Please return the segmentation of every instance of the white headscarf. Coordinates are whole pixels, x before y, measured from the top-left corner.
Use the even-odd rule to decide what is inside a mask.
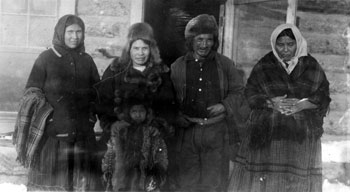
[[[306,41],[299,30],[296,26],[292,24],[286,23],[287,24],[282,24],[276,27],[276,28],[272,33],[271,38],[271,42],[272,50],[275,56],[281,64],[286,70],[288,74],[290,74],[298,63],[298,59],[303,56],[307,56],[307,43]],[[277,52],[275,47],[277,38],[280,33],[284,30],[290,28],[295,36],[297,48],[295,54],[295,55],[291,60],[287,62],[289,64],[288,69],[282,59],[279,56]]]

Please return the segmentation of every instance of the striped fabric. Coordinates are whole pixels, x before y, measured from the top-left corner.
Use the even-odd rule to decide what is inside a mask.
[[[28,191],[43,191],[47,192],[52,191],[67,191],[71,190],[78,191],[95,191],[99,185],[102,174],[96,169],[97,164],[94,154],[95,148],[93,143],[93,138],[86,138],[86,140],[81,142],[69,143],[50,137],[49,137],[45,143],[41,151],[38,163],[39,164],[38,169],[29,168],[28,177],[28,183],[27,185]]]
[[[329,83],[323,70],[315,58],[310,55],[299,58],[299,63],[289,76],[278,62],[271,51],[261,59],[254,67],[248,79],[245,92],[250,106],[253,110],[264,115],[264,119],[259,122],[255,119],[252,121],[257,125],[253,127],[252,135],[254,133],[256,138],[265,137],[276,139],[285,139],[302,141],[306,136],[320,138],[323,132],[323,118],[326,114],[331,100],[329,96]],[[312,109],[304,110],[289,116],[284,115],[276,111],[258,110],[265,107],[267,100],[275,97],[287,95],[288,98],[294,98],[301,99],[306,98],[312,103],[318,105],[317,109]],[[268,122],[266,130],[262,130],[261,122]],[[260,145],[256,141],[252,141],[256,145]]]
[[[307,138],[300,145],[298,142],[283,140],[271,142],[270,146],[259,150],[253,150],[248,147],[249,137],[243,141],[234,164],[233,171],[230,177],[229,191],[236,192],[322,192],[322,175],[321,144],[320,139],[314,140]]]
[[[36,154],[40,147],[39,144],[43,137],[46,121],[46,120],[53,110],[51,106],[46,100],[44,95],[40,88],[31,87],[26,90],[20,102],[20,108],[17,117],[14,132],[13,138],[13,142],[16,146],[16,150],[18,155],[17,160],[25,167],[31,167],[35,166],[37,155]]]
[[[331,100],[329,96],[329,83],[325,73],[320,65],[315,58],[307,54],[307,44],[296,27],[289,24],[283,24],[275,29],[271,37],[271,43],[273,50],[278,35],[286,28],[291,28],[296,39],[297,50],[294,58],[292,58],[289,64],[296,64],[292,71],[285,70],[281,64],[281,60],[275,50],[265,55],[254,67],[247,81],[245,93],[252,111],[248,123],[248,136],[243,140],[234,163],[233,171],[230,180],[229,191],[240,192],[322,192],[322,171],[321,148],[320,138],[323,133],[323,119],[329,108],[329,104]],[[314,109],[307,109],[288,115],[283,114],[277,110],[268,108],[267,101],[280,96],[286,96],[287,98],[306,99],[318,107]]]

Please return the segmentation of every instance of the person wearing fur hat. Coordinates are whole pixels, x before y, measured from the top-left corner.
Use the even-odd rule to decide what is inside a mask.
[[[236,68],[232,60],[216,52],[219,44],[218,37],[218,27],[214,16],[205,14],[201,14],[190,20],[186,26],[185,31],[186,46],[188,50],[186,54],[177,59],[171,66],[171,78],[175,89],[180,111],[177,120],[178,127],[181,128],[180,159],[179,161],[180,169],[179,177],[181,190],[186,191],[225,191],[226,185],[228,179],[229,161],[228,155],[229,135],[231,123],[228,123],[237,116],[238,112],[237,108],[243,100],[243,79]]]
[[[44,133],[38,145],[40,148],[35,155],[38,155],[36,166],[31,166],[28,176],[28,190],[41,191],[39,190],[50,191],[97,190],[94,183],[98,180],[94,177],[94,173],[97,169],[97,165],[94,165],[95,161],[95,157],[93,153],[96,148],[96,143],[94,129],[95,121],[91,121],[92,112],[91,106],[95,99],[93,87],[100,79],[96,66],[91,56],[85,52],[84,41],[85,26],[83,21],[80,17],[68,14],[59,19],[55,27],[53,39],[53,47],[41,53],[35,62],[30,74],[26,85],[26,89],[36,88],[41,90],[48,103],[53,107],[53,113],[49,116],[45,126]]]
[[[97,110],[99,114],[100,124],[103,130],[103,135],[101,139],[104,143],[102,153],[106,150],[108,140],[111,134],[111,130],[124,118],[118,107],[120,103],[120,93],[126,90],[140,89],[140,85],[145,85],[149,92],[148,96],[150,107],[154,116],[165,118],[171,124],[173,119],[175,119],[175,96],[173,87],[170,78],[169,68],[162,63],[157,44],[154,38],[152,27],[146,23],[142,22],[133,24],[128,30],[127,41],[123,49],[120,57],[114,59],[112,63],[108,67],[103,74],[102,81],[96,85],[98,92],[98,101]],[[165,138],[167,145],[171,145],[174,131],[171,129],[160,130]]]
[[[166,177],[166,173],[168,165],[167,148],[161,130],[169,129],[169,126],[165,120],[161,118],[154,117],[149,104],[148,90],[141,87],[137,89],[120,89],[119,94],[117,108],[118,113],[121,120],[116,122],[112,128],[110,140],[108,144],[108,148],[103,160],[102,166],[105,180],[110,179],[108,190],[113,189],[113,191],[159,191],[164,184]]]

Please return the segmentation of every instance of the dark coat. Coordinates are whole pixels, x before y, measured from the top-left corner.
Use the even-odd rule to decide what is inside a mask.
[[[92,86],[99,81],[99,75],[95,64],[92,58],[87,54],[82,52],[71,54],[65,51],[58,52],[56,49],[52,48],[41,53],[35,62],[29,77],[26,87],[36,87],[42,89],[48,101],[54,109],[52,120],[53,120],[48,126],[48,132],[51,136],[68,133],[70,139],[76,138],[81,139],[85,137],[83,136],[94,134],[93,130],[94,122],[89,122],[89,116],[90,102],[94,101]]]
[[[48,101],[54,109],[53,116],[46,129],[48,134],[54,137],[58,134],[69,134],[64,138],[73,141],[74,139],[81,140],[85,140],[87,135],[94,135],[93,127],[95,122],[90,122],[89,119],[91,102],[95,100],[93,94],[93,85],[100,80],[96,65],[90,55],[85,52],[84,39],[85,27],[84,23],[79,17],[72,15],[66,15],[59,19],[56,25],[53,39],[52,41],[54,47],[41,53],[35,62],[29,77],[26,87],[36,87],[42,89]],[[82,30],[82,35],[80,43],[76,48],[67,47],[65,40],[65,32],[66,26],[74,23],[79,25]]]
[[[230,143],[231,143],[238,139],[235,134],[237,127],[239,127],[239,129],[243,129],[246,120],[249,112],[248,106],[243,96],[244,88],[242,74],[241,76],[239,72],[232,60],[221,54],[215,53],[215,61],[217,64],[217,68],[220,84],[220,93],[222,101],[220,102],[225,106],[227,117],[226,115],[226,119],[230,128],[229,129]],[[174,85],[176,92],[176,98],[178,103],[182,104],[186,95],[185,89],[188,85],[186,82],[186,56],[182,56],[175,61],[171,66],[171,79]]]

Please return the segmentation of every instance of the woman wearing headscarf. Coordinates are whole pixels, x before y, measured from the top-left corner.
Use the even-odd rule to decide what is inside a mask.
[[[272,51],[263,57],[254,67],[248,79],[245,92],[251,111],[248,123],[248,136],[243,140],[237,156],[234,162],[233,172],[230,179],[229,191],[240,192],[256,191],[263,192],[317,192],[322,191],[321,137],[323,133],[323,119],[328,110],[330,101],[329,92],[329,83],[323,70],[318,62],[307,51],[307,43],[296,26],[291,24],[282,24],[275,29],[271,36]]]
[[[84,39],[85,27],[82,19],[74,15],[65,15],[59,19],[55,27],[53,41],[53,47],[41,53],[35,62],[26,85],[26,89],[35,88],[39,88],[43,93],[47,101],[53,108],[53,112],[46,123],[43,139],[40,142],[42,147],[38,152],[39,158],[36,166],[31,167],[28,177],[28,190],[58,190],[62,191],[85,190],[94,190],[93,168],[95,167],[93,153],[96,146],[95,134],[93,129],[94,123],[91,113],[91,107],[92,103],[95,99],[93,85],[99,81],[99,75],[95,64],[91,56],[85,52],[84,43]]]
[[[134,89],[141,89],[146,87],[147,91],[147,98],[150,105],[148,115],[159,119],[163,119],[165,124],[171,124],[175,116],[174,92],[172,84],[170,80],[169,68],[162,63],[156,41],[155,41],[152,27],[146,23],[142,22],[133,24],[128,31],[126,44],[123,49],[120,57],[115,59],[104,72],[101,82],[96,85],[98,92],[98,98],[99,102],[97,108],[99,115],[100,124],[103,130],[103,135],[101,140],[105,142],[103,151],[107,150],[107,142],[110,138],[112,130],[117,128],[120,123],[124,122],[125,118],[123,109],[124,101],[120,99],[123,93],[128,92]],[[165,129],[160,129],[161,134],[168,146],[173,146],[174,132],[171,125],[161,126]],[[111,175],[114,171],[112,167],[113,163],[104,159],[103,168],[106,184],[110,183],[112,178]],[[114,185],[115,191],[121,187]],[[172,160],[169,164],[173,165]],[[107,151],[113,151],[111,148]]]

